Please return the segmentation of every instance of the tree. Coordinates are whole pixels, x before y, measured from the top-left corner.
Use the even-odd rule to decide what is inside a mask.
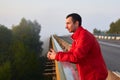
[[[40,37],[39,32],[40,34],[41,26],[36,22],[38,21],[31,22],[33,21],[27,20],[23,18],[20,23],[19,25],[15,26],[13,26],[12,31],[13,31],[14,41],[12,48],[12,52],[14,53],[14,57],[12,65],[12,70],[14,74],[13,73],[13,78],[11,79],[24,80],[38,80],[40,76],[40,67],[41,67],[39,59],[41,57],[39,57],[42,52],[42,42],[40,41]]]
[[[39,34],[41,30],[41,26],[36,22],[38,21],[31,22],[30,20],[28,21],[23,18],[20,23],[19,25],[15,26],[14,25],[12,31],[13,29],[13,33],[16,39],[22,41],[23,41],[24,44],[27,45],[27,46],[29,49],[37,54],[40,54],[38,53],[42,52],[42,46],[43,42],[41,41],[40,40],[40,35]]]
[[[101,30],[99,30],[95,28],[93,30],[94,35],[95,34],[101,34]]]
[[[107,33],[116,34],[120,34],[120,20],[119,18],[116,22],[112,22],[110,25],[110,28]]]
[[[11,53],[9,53],[11,44],[12,42],[12,34],[11,30],[10,30],[3,25],[0,25],[0,64],[4,63],[5,62],[10,59],[11,55],[10,57]]]
[[[36,22],[38,21],[31,22],[33,21],[27,20],[24,17],[19,24],[20,25],[13,26],[12,30],[11,30],[7,28],[3,25],[0,25],[0,80],[40,80],[40,75],[43,73],[41,73],[43,70],[43,62],[39,61],[44,59],[40,59],[40,56],[42,52],[42,46],[43,42],[41,41],[40,40],[40,36],[39,34],[41,30],[41,26]]]
[[[40,65],[40,64],[35,54],[35,53],[30,52],[26,46],[20,41],[19,41],[15,43],[14,46],[14,53],[15,53],[14,57],[14,61],[12,65],[13,69],[13,79],[22,80],[37,80],[37,79],[40,74],[40,69],[39,71]]]
[[[11,80],[11,75],[12,77],[11,72],[11,65],[9,61],[5,62],[1,67],[0,65],[0,80]]]

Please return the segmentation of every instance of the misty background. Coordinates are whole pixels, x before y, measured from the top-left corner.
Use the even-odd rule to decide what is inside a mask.
[[[4,25],[11,29],[13,25],[18,25],[20,21],[23,17],[28,20],[34,21],[35,20],[41,25],[41,29],[40,36],[41,34],[41,39],[46,45],[42,46],[47,49],[48,45],[49,36],[53,34],[62,35],[67,35],[69,34],[67,30],[65,28],[65,19],[67,14],[74,13],[74,12],[80,14],[82,18],[82,26],[88,30],[88,31],[93,32],[93,29],[96,28],[101,30],[104,31],[108,30],[111,23],[114,21],[118,20],[120,16],[120,0],[90,0],[92,1],[86,0],[50,0],[52,1],[46,0],[0,0],[0,24]],[[47,51],[46,49],[45,51]]]

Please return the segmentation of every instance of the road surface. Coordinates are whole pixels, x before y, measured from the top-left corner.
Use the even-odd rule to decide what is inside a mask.
[[[104,58],[107,66],[109,70],[116,71],[120,72],[120,41],[108,40],[99,40],[99,41],[103,55]]]

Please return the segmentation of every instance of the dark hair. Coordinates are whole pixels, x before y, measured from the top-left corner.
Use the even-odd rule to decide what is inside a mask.
[[[81,26],[82,22],[82,19],[80,15],[76,13],[72,13],[72,14],[67,15],[66,20],[68,17],[72,17],[73,24],[74,23],[77,21],[79,22],[79,26]]]

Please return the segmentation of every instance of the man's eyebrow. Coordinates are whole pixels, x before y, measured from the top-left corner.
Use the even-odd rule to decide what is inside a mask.
[[[66,22],[67,24],[71,22]]]

